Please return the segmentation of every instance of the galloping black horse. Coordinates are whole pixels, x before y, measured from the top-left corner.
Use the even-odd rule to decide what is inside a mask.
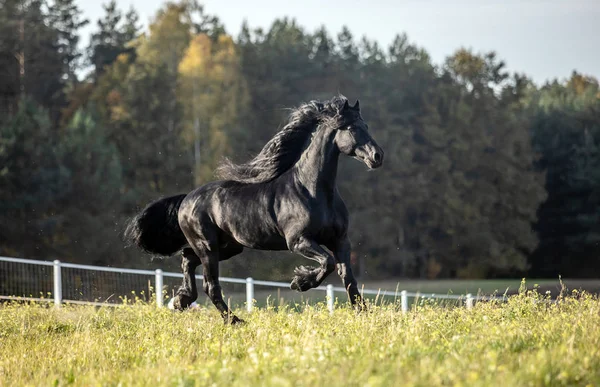
[[[297,267],[291,285],[292,290],[304,291],[317,287],[337,267],[352,304],[359,309],[363,305],[350,264],[351,243],[348,237],[348,211],[336,187],[336,178],[339,154],[345,154],[361,161],[371,170],[382,166],[384,152],[368,133],[368,126],[362,119],[358,99],[352,107],[344,96],[337,96],[324,103],[313,101],[294,109],[286,126],[270,140],[255,158],[244,164],[236,165],[226,159],[218,169],[219,181],[210,182],[186,194],[164,198],[150,204],[129,223],[125,234],[130,241],[146,252],[169,257],[181,249],[184,280],[174,299],[174,307],[183,311],[198,297],[195,279],[195,268],[202,264],[204,280],[204,290],[226,322],[236,323],[242,321],[232,314],[222,297],[219,281],[219,262],[239,254],[246,248],[265,250],[289,250],[317,262],[319,267]]]

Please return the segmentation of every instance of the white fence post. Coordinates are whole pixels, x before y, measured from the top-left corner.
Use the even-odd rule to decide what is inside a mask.
[[[472,309],[473,307],[473,297],[471,293],[468,293],[466,296],[466,305],[467,309]]]
[[[326,288],[326,293],[328,309],[331,312],[329,313],[333,313],[334,309],[334,291],[333,286],[332,284],[328,284]]]
[[[407,313],[408,311],[408,301],[407,292],[406,290],[402,290],[401,293],[401,309],[403,313]]]
[[[60,307],[62,303],[62,291],[61,268],[61,262],[58,260],[54,260],[53,264],[54,268],[54,279],[53,284],[54,290],[53,294],[54,298],[54,303],[56,307]]]
[[[254,292],[254,282],[253,278],[249,277],[247,278],[246,279],[246,294],[247,312],[251,312],[253,308]]]
[[[156,303],[158,308],[162,308],[163,306],[164,301],[163,288],[163,271],[160,269],[156,269],[155,272],[155,285]]]

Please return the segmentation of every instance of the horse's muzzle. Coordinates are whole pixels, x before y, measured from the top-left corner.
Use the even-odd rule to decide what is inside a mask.
[[[378,146],[370,146],[367,150],[368,157],[367,155],[365,162],[370,169],[375,169],[381,167],[383,163],[384,157],[384,153],[382,149]]]
[[[357,148],[354,152],[353,157],[358,160],[363,162],[370,169],[377,169],[383,164],[384,154],[383,150],[377,145],[368,144],[362,147]]]

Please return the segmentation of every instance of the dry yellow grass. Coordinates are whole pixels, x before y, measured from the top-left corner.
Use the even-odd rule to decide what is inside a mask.
[[[300,313],[287,308],[257,310],[250,314],[237,311],[248,323],[242,326],[225,326],[213,307],[181,313],[144,304],[111,308],[68,306],[58,309],[48,306],[7,304],[0,306],[0,384],[4,386],[94,385],[243,386],[434,386],[438,385],[493,386],[600,385],[600,300],[588,295],[566,298],[558,303],[547,303],[539,294],[532,292],[512,297],[506,304],[478,303],[473,310],[424,303],[403,315],[395,305],[374,306],[370,312],[358,315],[350,309],[340,306],[331,316],[324,305],[304,306]]]

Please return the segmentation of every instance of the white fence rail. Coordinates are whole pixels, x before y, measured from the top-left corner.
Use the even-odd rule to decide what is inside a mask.
[[[0,299],[54,302],[55,306],[59,307],[64,303],[103,305],[112,305],[108,302],[118,289],[127,289],[122,294],[137,290],[143,293],[148,290],[147,297],[153,292],[158,307],[163,307],[167,288],[166,281],[171,281],[171,288],[178,286],[172,280],[184,277],[181,273],[163,272],[160,268],[154,271],[74,264],[58,261],[45,261],[6,257],[0,257]],[[396,301],[399,295],[401,310],[406,313],[409,309],[409,297],[419,299],[453,299],[469,308],[473,307],[474,301],[481,300],[504,299],[500,297],[472,296],[473,294],[459,295],[432,294],[409,292],[405,290],[397,291],[362,289],[361,294],[382,297],[393,296]],[[245,284],[246,306],[248,312],[253,310],[255,299],[255,286],[261,286],[289,290],[289,283],[257,280],[250,277],[245,279],[224,277],[219,277],[222,283]],[[329,285],[313,289],[319,291],[324,291],[329,311],[333,313],[334,307],[335,292],[346,294],[345,288]],[[91,286],[93,286],[96,297],[90,300]],[[102,273],[113,273],[113,278],[103,277]],[[48,297],[34,297],[33,294],[40,294]],[[202,276],[196,275],[197,279],[202,280]],[[52,267],[52,276],[48,271]]]

